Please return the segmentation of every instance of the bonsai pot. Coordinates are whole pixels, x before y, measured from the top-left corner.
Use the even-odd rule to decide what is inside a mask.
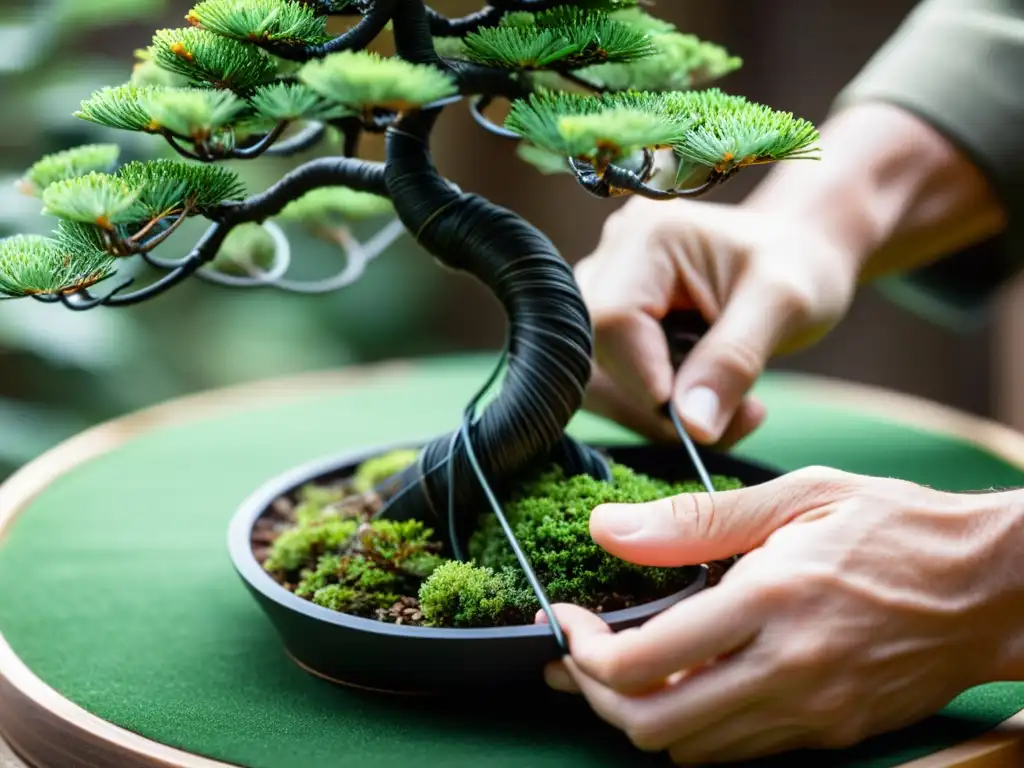
[[[229,529],[229,550],[235,569],[274,627],[290,657],[307,671],[335,683],[382,692],[412,694],[442,694],[468,689],[507,689],[542,685],[543,666],[561,656],[551,628],[545,624],[475,628],[444,628],[396,624],[333,611],[293,594],[263,569],[254,549],[254,531],[258,522],[271,514],[275,501],[293,494],[310,483],[328,483],[350,477],[364,461],[404,446],[388,446],[313,462],[271,479],[247,498],[235,514]],[[654,478],[675,482],[696,479],[683,446],[630,445],[626,446],[597,446],[608,458]],[[661,599],[602,614],[605,621],[616,631],[639,625],[708,586],[708,568],[702,565],[685,568],[693,575],[682,590]],[[780,476],[777,470],[729,455],[701,451],[707,469],[711,474],[733,477],[749,487]]]

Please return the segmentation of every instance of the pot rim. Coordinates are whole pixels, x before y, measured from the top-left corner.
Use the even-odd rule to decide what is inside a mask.
[[[397,625],[334,611],[298,597],[275,581],[258,562],[252,549],[251,534],[256,522],[277,498],[317,479],[335,474],[343,468],[390,451],[423,447],[419,441],[405,441],[400,443],[347,451],[312,460],[270,478],[249,495],[238,507],[230,523],[228,533],[228,548],[235,569],[250,588],[258,590],[262,596],[287,610],[317,621],[354,630],[388,636],[414,637],[426,640],[482,640],[554,636],[549,624],[539,624],[473,628],[449,628]],[[622,610],[598,614],[611,626],[653,617],[706,587],[708,572],[706,565],[688,566],[695,574],[694,582],[682,590],[666,597]]]

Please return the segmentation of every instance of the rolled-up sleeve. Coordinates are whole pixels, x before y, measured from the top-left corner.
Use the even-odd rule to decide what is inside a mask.
[[[976,253],[954,256],[902,279],[902,284],[930,293],[934,299],[972,310],[986,302],[993,292],[1024,268],[1024,119],[1024,0],[923,0],[836,100],[836,108],[867,101],[881,101],[905,108],[928,122],[962,150],[989,180],[1005,208],[1010,225],[1006,236],[985,249],[984,257]]]

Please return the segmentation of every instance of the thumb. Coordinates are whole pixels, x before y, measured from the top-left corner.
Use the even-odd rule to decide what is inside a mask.
[[[747,553],[763,544],[774,531],[817,506],[816,495],[807,489],[797,489],[787,476],[758,486],[709,494],[705,493],[683,494],[643,504],[609,504],[594,508],[590,520],[590,533],[595,542],[613,556],[640,565],[659,567],[675,567],[705,563]]]
[[[714,444],[720,440],[748,393],[762,373],[770,357],[802,313],[803,302],[790,287],[768,283],[748,273],[741,279],[716,321],[689,353],[676,380],[673,398],[681,419],[694,439],[705,444]]]

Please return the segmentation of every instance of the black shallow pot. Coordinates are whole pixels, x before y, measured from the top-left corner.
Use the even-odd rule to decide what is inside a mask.
[[[479,690],[540,685],[543,665],[558,658],[560,652],[549,627],[540,625],[471,629],[445,629],[395,625],[331,611],[300,598],[283,588],[263,570],[252,551],[251,536],[256,521],[267,513],[273,501],[312,482],[332,481],[350,476],[363,461],[396,448],[391,446],[310,463],[269,481],[243,503],[232,520],[229,533],[229,547],[234,566],[278,632],[289,655],[307,671],[337,683],[394,693],[442,693],[471,688]],[[683,446],[600,446],[596,446],[612,459],[639,472],[673,482],[696,479]],[[705,588],[707,573],[703,566],[692,567],[693,581],[685,590],[664,599],[620,611],[606,613],[602,616],[616,632],[639,624]],[[728,455],[701,452],[710,474],[736,477],[747,485],[761,484],[780,475],[775,470]]]

